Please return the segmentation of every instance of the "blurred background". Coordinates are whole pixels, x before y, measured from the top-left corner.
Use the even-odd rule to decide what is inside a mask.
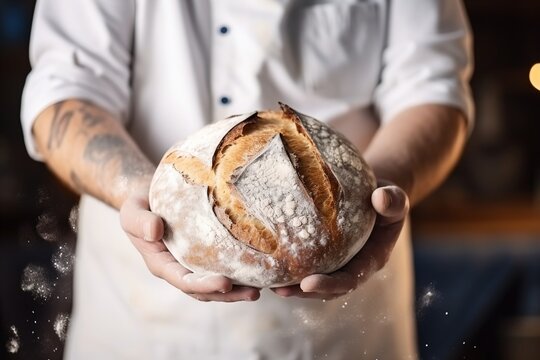
[[[540,0],[465,0],[475,37],[475,72],[472,83],[477,109],[476,126],[460,163],[444,185],[414,210],[412,217],[416,274],[416,288],[419,350],[422,359],[540,359],[540,65],[533,69],[533,65],[540,62]],[[71,287],[77,203],[77,198],[54,179],[43,165],[29,159],[24,148],[19,122],[20,96],[28,69],[28,43],[34,0],[0,0],[0,358],[27,359],[60,359],[71,307]]]

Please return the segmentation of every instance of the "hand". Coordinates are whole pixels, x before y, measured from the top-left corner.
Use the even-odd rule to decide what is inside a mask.
[[[388,261],[391,253],[398,238],[409,210],[409,202],[406,193],[399,187],[392,185],[377,188],[372,194],[372,204],[377,214],[375,225],[369,238],[361,251],[348,262],[344,267],[330,274],[316,274],[308,276],[302,280],[300,284],[272,289],[277,294],[284,297],[296,296],[304,298],[325,299],[334,299],[350,292],[369,279],[374,273],[383,268]]]
[[[231,280],[221,275],[204,275],[193,273],[178,263],[162,241],[164,230],[164,224],[161,218],[149,210],[148,192],[141,193],[132,195],[125,200],[120,210],[120,218],[122,226],[136,248],[141,254],[150,272],[194,298],[201,301],[220,301],[224,302],[251,301],[257,300],[260,295],[259,289],[250,287],[233,285]]]

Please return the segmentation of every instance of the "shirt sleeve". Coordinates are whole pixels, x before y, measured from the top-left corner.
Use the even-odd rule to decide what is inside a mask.
[[[26,147],[30,156],[37,160],[42,159],[36,148],[32,134],[32,125],[38,115],[47,107],[57,102],[73,98],[90,101],[110,112],[121,120],[126,121],[129,109],[131,52],[134,21],[134,5],[132,0],[38,0],[34,14],[30,44],[30,61],[32,69],[26,80],[22,96],[21,118]]]
[[[380,82],[375,91],[374,103],[383,124],[387,122],[404,109],[412,106],[431,103],[449,105],[461,109],[467,118],[471,130],[474,112],[469,82],[472,71],[472,36],[463,6],[460,0],[395,0],[389,2],[388,16],[387,45],[383,53],[383,67]]]

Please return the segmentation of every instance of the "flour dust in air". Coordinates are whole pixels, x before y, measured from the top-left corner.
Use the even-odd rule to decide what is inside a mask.
[[[421,315],[425,309],[426,309],[431,306],[437,301],[440,296],[439,292],[437,291],[433,285],[434,284],[430,284],[424,288],[419,297],[417,303],[417,311],[419,315]]]
[[[59,314],[58,314],[54,322],[53,327],[54,331],[60,340],[64,341],[66,337],[69,320],[69,315],[65,313],[61,313]]]
[[[39,299],[45,301],[51,297],[53,290],[51,283],[48,278],[46,270],[44,267],[32,264],[28,264],[23,271],[21,283],[21,289],[26,292],[29,292],[33,295],[34,299]]]
[[[74,205],[70,211],[70,212],[68,220],[71,228],[74,233],[77,233],[78,229],[79,208],[80,207],[77,206],[79,205]]]
[[[47,240],[45,241],[53,242],[59,239],[59,230],[58,221],[56,215],[52,212],[45,212],[38,216],[36,226],[36,231],[42,239]]]
[[[75,256],[72,247],[66,243],[62,244],[61,243],[53,254],[51,259],[53,267],[62,275],[68,275],[72,270]]]
[[[18,352],[20,347],[20,340],[19,336],[18,331],[14,325],[12,325],[9,329],[9,335],[8,340],[6,344],[6,349],[9,354],[14,354]]]

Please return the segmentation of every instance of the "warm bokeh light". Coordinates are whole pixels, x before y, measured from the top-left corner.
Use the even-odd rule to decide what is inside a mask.
[[[537,63],[532,66],[529,74],[529,78],[531,83],[536,89],[540,91],[540,63]]]

